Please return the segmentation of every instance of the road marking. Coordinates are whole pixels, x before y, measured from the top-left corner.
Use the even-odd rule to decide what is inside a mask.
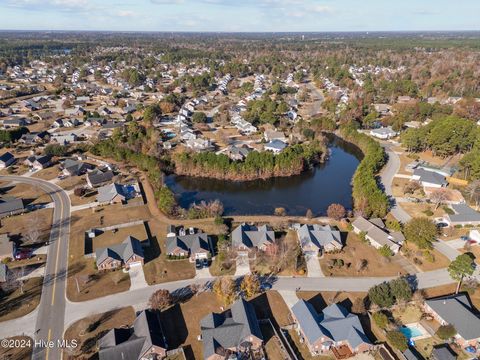
[[[58,232],[58,240],[57,249],[56,260],[54,276],[53,284],[52,299],[51,306],[54,306],[55,301],[55,297],[56,283],[57,279],[56,277],[58,270],[59,256],[60,252],[61,232],[63,225],[60,220],[60,224]],[[62,219],[63,207],[63,200],[62,202],[61,197],[59,194],[60,204],[60,219]]]
[[[47,346],[46,349],[46,360],[48,360],[49,354],[49,352],[50,346]],[[48,332],[48,344],[51,340],[51,327]]]

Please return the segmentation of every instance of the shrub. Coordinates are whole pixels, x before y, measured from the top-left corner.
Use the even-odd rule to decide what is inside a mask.
[[[388,317],[382,312],[377,312],[373,314],[372,317],[375,323],[379,328],[384,329],[388,326],[389,322]]]
[[[407,339],[404,334],[399,331],[391,331],[387,332],[387,339],[390,344],[395,348],[402,352],[406,350],[408,348],[408,344]]]
[[[457,334],[457,332],[453,325],[442,325],[437,329],[436,334],[439,338],[443,340],[447,340],[453,337]]]
[[[384,245],[379,249],[378,250],[380,254],[381,255],[385,257],[390,257],[394,255],[393,251],[392,251],[388,245]]]
[[[427,209],[424,211],[422,212],[427,216],[433,216],[434,214],[434,213],[431,209]]]

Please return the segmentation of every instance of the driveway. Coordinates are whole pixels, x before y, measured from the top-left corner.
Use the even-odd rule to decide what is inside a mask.
[[[307,276],[310,277],[324,277],[317,254],[309,252],[305,252],[304,255],[306,261],[307,269]]]
[[[236,259],[236,269],[235,276],[243,276],[251,273],[250,266],[248,256],[249,255],[238,255]]]
[[[196,269],[196,273],[195,278],[198,279],[207,279],[212,277],[211,273],[210,275],[209,267],[205,267],[201,269]]]
[[[288,307],[291,311],[292,308],[298,301],[299,300],[297,296],[296,291],[284,290],[279,290],[278,292],[281,296]]]
[[[130,290],[140,289],[143,288],[148,287],[148,285],[145,279],[144,275],[143,266],[140,264],[136,265],[131,265],[129,270],[128,272],[130,277],[131,283]]]
[[[457,250],[449,245],[448,243],[441,240],[440,240],[433,242],[433,247],[444,255],[451,261],[455,260],[458,255],[462,254]]]

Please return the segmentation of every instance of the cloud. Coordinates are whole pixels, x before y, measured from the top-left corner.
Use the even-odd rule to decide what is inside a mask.
[[[27,10],[41,11],[44,10],[56,10],[69,12],[72,11],[85,11],[91,9],[92,7],[89,0],[7,0],[6,2],[7,6],[11,7],[20,8]]]
[[[121,17],[136,17],[137,15],[134,11],[126,10],[119,10],[116,12],[116,16]]]

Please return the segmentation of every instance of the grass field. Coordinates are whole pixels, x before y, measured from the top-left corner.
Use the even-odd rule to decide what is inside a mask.
[[[0,322],[13,319],[24,316],[34,310],[38,305],[40,301],[42,286],[43,282],[43,278],[32,278],[25,281],[23,288],[18,288],[6,296],[1,298],[0,303]]]

